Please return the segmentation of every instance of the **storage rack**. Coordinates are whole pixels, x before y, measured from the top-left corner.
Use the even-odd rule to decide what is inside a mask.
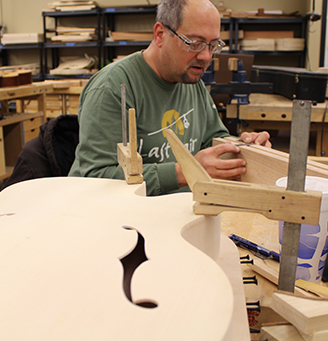
[[[299,57],[299,63],[298,67],[305,67],[306,52],[307,48],[306,41],[306,32],[307,22],[306,17],[280,18],[269,18],[231,18],[233,27],[233,39],[229,39],[231,44],[234,40],[234,48],[230,48],[232,53],[254,54],[256,56],[263,56],[286,57],[294,56]],[[304,50],[300,51],[246,51],[238,49],[239,40],[238,35],[240,29],[246,29],[244,30],[251,29],[249,28],[260,31],[265,30],[272,30],[272,28],[275,30],[290,30],[295,32],[295,38],[305,38],[305,46]],[[255,59],[255,64],[257,63]]]
[[[97,49],[98,61],[98,68],[101,69],[101,48],[102,44],[101,33],[101,11],[102,10],[99,8],[83,11],[56,11],[44,12],[42,13],[43,17],[44,39],[43,45],[44,49],[44,78],[49,79],[64,78],[62,77],[48,74],[48,51],[51,50],[52,54],[52,68],[56,68],[59,63],[59,49],[64,48],[74,48],[89,47]],[[78,42],[48,42],[47,37],[47,33],[52,33],[56,30],[58,23],[58,18],[69,17],[77,17],[82,16],[96,16],[97,41]],[[51,17],[55,19],[54,28],[47,28],[46,18]],[[86,77],[83,75],[74,76],[77,78]],[[85,75],[88,77],[91,75]]]
[[[0,46],[0,51],[2,55],[2,63],[4,66],[7,62],[7,50],[32,49],[40,49],[40,75],[34,76],[35,80],[70,78],[89,78],[91,74],[71,76],[58,76],[49,74],[49,60],[52,64],[52,68],[56,68],[59,64],[60,49],[87,48],[96,49],[98,57],[98,67],[99,69],[108,63],[113,61],[116,51],[123,46],[135,51],[139,48],[146,48],[150,43],[150,41],[106,41],[107,31],[110,30],[115,31],[116,25],[116,20],[118,15],[129,15],[153,14],[155,17],[157,6],[154,5],[145,6],[113,7],[99,8],[83,11],[50,11],[42,12],[44,35],[43,43],[35,44],[23,44]],[[268,56],[274,61],[281,62],[289,61],[290,57],[293,57],[292,66],[298,67],[305,67],[306,53],[307,48],[306,37],[307,21],[306,17],[269,18],[221,18],[221,24],[223,29],[229,32],[228,50],[222,51],[235,54],[253,54],[255,57],[254,64],[261,65],[266,64],[261,62],[261,58]],[[238,35],[241,30],[282,30],[293,30],[296,38],[305,38],[305,49],[301,51],[245,51],[238,48],[239,40]],[[95,25],[97,29],[97,40],[85,42],[49,42],[47,39],[48,34],[55,32],[59,18],[82,17],[86,16],[95,17]],[[47,18],[54,18],[54,28],[48,28],[46,21]],[[51,58],[47,57],[49,52],[51,52]],[[283,66],[290,66],[292,65],[280,65]]]
[[[34,49],[38,49],[39,51],[39,60],[40,70],[38,74],[34,75],[33,76],[33,80],[36,81],[40,81],[44,79],[43,74],[42,68],[43,64],[43,43],[33,43],[31,44],[16,44],[0,45],[0,50],[2,61],[2,65],[8,65],[8,56],[7,51],[10,50],[19,50]]]
[[[142,6],[132,7],[118,7],[102,8],[102,15],[103,25],[102,23],[103,31],[103,63],[106,64],[107,60],[112,61],[114,57],[114,51],[116,47],[126,46],[137,47],[147,47],[150,43],[150,41],[106,41],[107,30],[115,31],[115,19],[116,15],[123,15],[132,14],[136,15],[143,14],[156,14],[157,5],[154,5],[141,7]]]

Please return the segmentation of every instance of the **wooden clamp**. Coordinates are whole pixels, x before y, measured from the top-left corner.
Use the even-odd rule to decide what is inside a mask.
[[[117,143],[117,152],[118,162],[124,172],[126,181],[129,184],[139,184],[143,182],[143,166],[142,159],[141,155],[137,151],[137,143],[136,126],[135,109],[131,108],[129,111],[129,142],[124,145],[124,143]]]
[[[260,213],[270,219],[315,225],[319,222],[321,199],[322,193],[316,191],[296,192],[273,186],[261,184],[243,183],[237,181],[217,180],[212,179],[205,170],[185,147],[172,130],[166,129],[166,136],[190,188],[193,193],[193,198],[196,202],[194,209],[194,214],[211,215],[217,215],[224,211],[230,210]]]

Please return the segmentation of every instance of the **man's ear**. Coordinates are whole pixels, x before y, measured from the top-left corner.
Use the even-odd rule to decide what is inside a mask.
[[[163,24],[159,22],[157,22],[154,26],[154,40],[157,46],[160,47],[163,45],[164,38],[166,31],[165,33],[165,28]]]

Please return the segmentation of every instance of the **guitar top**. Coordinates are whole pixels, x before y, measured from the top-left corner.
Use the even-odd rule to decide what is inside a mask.
[[[231,324],[233,312],[233,299],[232,288],[226,275],[214,260],[218,257],[220,240],[219,217],[195,216],[192,211],[192,193],[184,193],[155,197],[145,197],[145,185],[127,185],[125,181],[104,179],[59,177],[38,179],[19,183],[7,188],[0,193],[0,340],[7,340],[223,340],[231,340]]]

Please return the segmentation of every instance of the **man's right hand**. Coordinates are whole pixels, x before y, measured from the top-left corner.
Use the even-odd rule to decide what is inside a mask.
[[[200,163],[211,177],[215,179],[219,179],[234,180],[240,178],[240,176],[246,172],[246,160],[238,158],[234,159],[221,159],[220,156],[226,153],[233,153],[238,154],[240,151],[239,147],[229,143],[226,143],[207,148],[200,151],[195,155],[195,159]],[[187,185],[186,179],[183,175],[179,164],[176,164],[176,169],[178,181],[180,187]]]

